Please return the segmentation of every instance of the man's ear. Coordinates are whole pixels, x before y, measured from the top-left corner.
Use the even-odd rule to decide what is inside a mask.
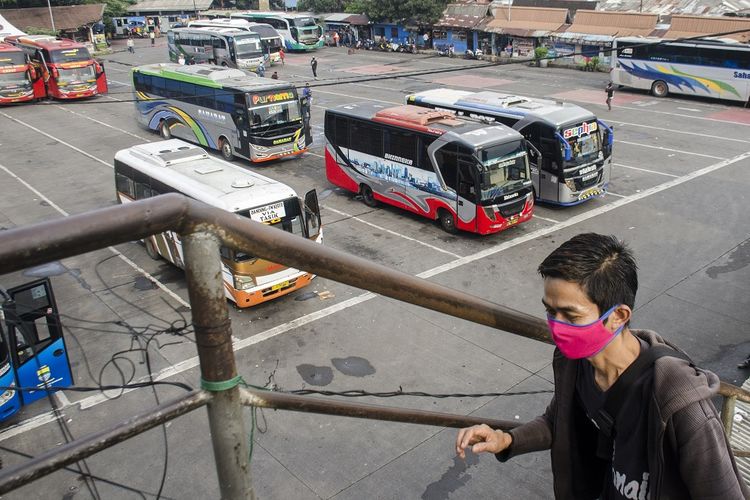
[[[607,327],[613,332],[620,328],[626,324],[630,321],[632,315],[632,311],[630,307],[624,304],[621,304],[615,308],[615,309],[610,315],[607,322]]]

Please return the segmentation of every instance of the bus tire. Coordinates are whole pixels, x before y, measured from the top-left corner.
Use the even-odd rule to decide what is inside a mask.
[[[368,206],[372,208],[377,207],[378,203],[374,196],[372,189],[367,184],[362,184],[360,187],[360,194],[362,198],[363,203]]]
[[[651,88],[651,92],[655,97],[662,98],[668,95],[669,91],[667,83],[661,80],[657,80],[652,84]]]
[[[159,133],[163,139],[168,140],[172,138],[171,131],[168,124],[167,124],[166,120],[161,120],[159,124]]]
[[[440,209],[438,212],[438,220],[443,230],[450,234],[455,234],[457,231],[456,223],[454,215],[449,211],[445,209]]]
[[[160,256],[156,247],[153,242],[152,237],[149,237],[144,240],[147,255],[154,260],[160,260],[161,256]]]
[[[223,158],[228,161],[233,161],[235,158],[231,144],[227,139],[222,137],[219,142],[219,147]]]

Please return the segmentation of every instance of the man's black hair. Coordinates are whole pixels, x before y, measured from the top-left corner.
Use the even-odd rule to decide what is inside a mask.
[[[630,249],[614,236],[607,236],[594,233],[584,233],[573,237],[548,255],[538,267],[538,271],[543,278],[557,278],[578,284],[593,303],[598,306],[600,315],[618,304],[626,304],[633,309],[638,286],[637,265]]]

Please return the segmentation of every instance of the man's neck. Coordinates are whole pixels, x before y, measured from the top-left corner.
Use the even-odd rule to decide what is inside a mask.
[[[594,378],[597,385],[602,391],[608,390],[625,370],[633,363],[640,353],[640,344],[637,338],[627,329],[626,329],[601,352],[588,360],[594,368]]]

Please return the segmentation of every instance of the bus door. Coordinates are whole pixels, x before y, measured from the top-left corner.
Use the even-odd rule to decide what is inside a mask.
[[[45,278],[7,290],[12,300],[5,302],[2,307],[5,318],[12,363],[15,368],[17,385],[21,387],[69,387],[73,382],[70,364],[56,305],[49,279]],[[26,405],[47,395],[45,390],[21,391],[22,404]]]
[[[26,57],[28,66],[27,73],[28,78],[32,85],[33,95],[35,99],[43,99],[47,96],[44,80],[42,76],[42,73],[39,68],[27,54]]]
[[[541,153],[541,157],[531,154],[529,158],[533,183],[536,197],[542,200],[555,202],[559,201],[559,184],[562,173],[560,151],[560,143],[555,133],[555,129],[544,123],[532,123],[520,131],[530,143],[536,147]]]
[[[305,194],[303,212],[304,213],[307,230],[307,236],[317,238],[321,229],[321,219],[319,203],[316,190],[314,189],[309,191]]]
[[[476,215],[478,194],[477,186],[479,173],[476,167],[476,161],[470,149],[460,144],[454,143],[448,143],[435,152],[435,158],[444,182],[449,189],[455,191],[457,196],[451,204],[454,212],[457,216],[456,224],[461,224],[461,229],[470,230],[476,230],[477,219]],[[473,229],[461,221],[471,221]]]
[[[19,411],[21,406],[21,400],[19,392],[11,388],[16,386],[16,373],[12,363],[8,339],[4,328],[0,324],[0,387],[10,389],[0,389],[0,421],[7,419]]]

